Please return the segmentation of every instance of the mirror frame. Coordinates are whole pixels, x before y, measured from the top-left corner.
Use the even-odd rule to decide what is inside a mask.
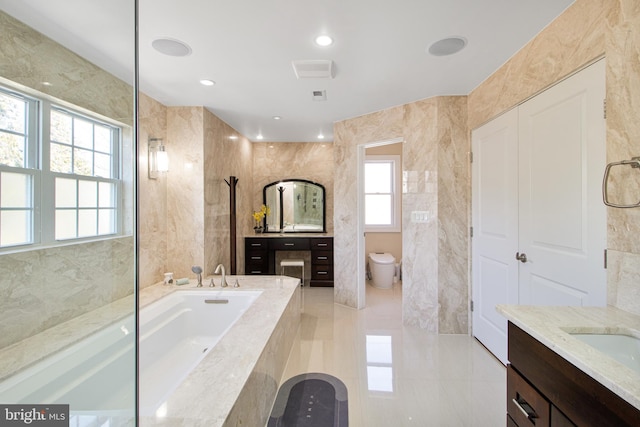
[[[322,184],[312,181],[304,179],[288,178],[272,182],[263,187],[263,204],[267,205],[267,189],[278,184],[291,182],[296,183],[312,184],[320,188],[322,200],[322,230],[302,230],[298,231],[294,230],[290,231],[277,230],[271,231],[267,228],[267,219],[263,217],[263,228],[265,233],[285,234],[314,233],[326,233],[326,189]],[[282,212],[280,209],[280,223],[282,223]]]

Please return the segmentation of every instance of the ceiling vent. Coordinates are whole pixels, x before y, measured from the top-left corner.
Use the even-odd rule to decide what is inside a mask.
[[[312,93],[314,102],[315,101],[326,101],[326,90],[321,90],[315,91],[315,89]]]
[[[333,69],[333,60],[294,60],[292,63],[297,79],[308,78],[334,78]]]

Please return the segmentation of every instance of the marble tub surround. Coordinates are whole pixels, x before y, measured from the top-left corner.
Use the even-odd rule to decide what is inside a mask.
[[[211,277],[219,284],[219,276],[209,276],[204,279],[205,286],[198,289],[196,280],[190,280],[189,284],[166,286],[161,283],[142,289],[139,296],[141,308],[166,295],[183,290],[200,290],[204,292],[223,293],[227,290],[262,290],[262,294],[191,373],[169,398],[166,404],[166,415],[162,417],[143,417],[140,421],[140,426],[185,426],[265,425],[300,320],[300,290],[298,286],[298,279],[278,276],[230,276],[232,283],[238,278],[239,288],[207,287]],[[14,374],[56,352],[64,349],[122,318],[131,315],[134,300],[132,295],[56,326],[4,349],[0,351],[0,380]],[[220,391],[214,390],[215,384],[220,384]]]
[[[238,290],[261,289],[262,294],[223,337],[166,401],[166,415],[159,417],[153,416],[141,417],[139,426],[201,426],[205,427],[246,425],[251,426],[265,425],[300,321],[300,290],[297,279],[277,276],[231,276],[232,282],[237,277],[241,288],[208,288],[208,284],[201,288],[195,288],[195,281],[191,280],[189,285],[166,287],[162,285],[154,286],[154,295],[182,289],[197,289],[224,293],[225,289]],[[204,278],[204,283],[208,283],[211,277],[219,279],[219,275]]]
[[[570,333],[592,333],[632,331],[640,335],[640,316],[611,306],[603,307],[555,307],[500,305],[496,309],[509,320],[553,351],[602,384],[636,408],[640,409],[640,374],[592,347],[571,336]]]

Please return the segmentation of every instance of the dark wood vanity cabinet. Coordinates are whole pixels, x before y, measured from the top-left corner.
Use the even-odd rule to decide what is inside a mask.
[[[510,363],[507,368],[507,427],[545,426],[560,427],[590,426],[597,427],[619,427],[640,425],[640,411],[622,399],[610,390],[513,324],[508,322],[508,358]]]
[[[263,238],[245,238],[245,274],[269,274],[269,254],[268,241]]]
[[[311,286],[333,286],[334,275],[333,268],[333,238],[325,238],[310,238],[311,258]]]
[[[310,286],[333,286],[333,237],[246,237],[245,242],[245,274],[251,275],[256,274],[279,274],[279,267],[275,265],[276,259],[275,255],[276,251],[311,251],[311,275]]]

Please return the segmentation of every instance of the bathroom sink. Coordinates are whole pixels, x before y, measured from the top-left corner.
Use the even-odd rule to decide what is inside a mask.
[[[571,333],[570,335],[611,357],[623,364],[640,373],[640,338],[628,335],[621,334],[593,333]]]

